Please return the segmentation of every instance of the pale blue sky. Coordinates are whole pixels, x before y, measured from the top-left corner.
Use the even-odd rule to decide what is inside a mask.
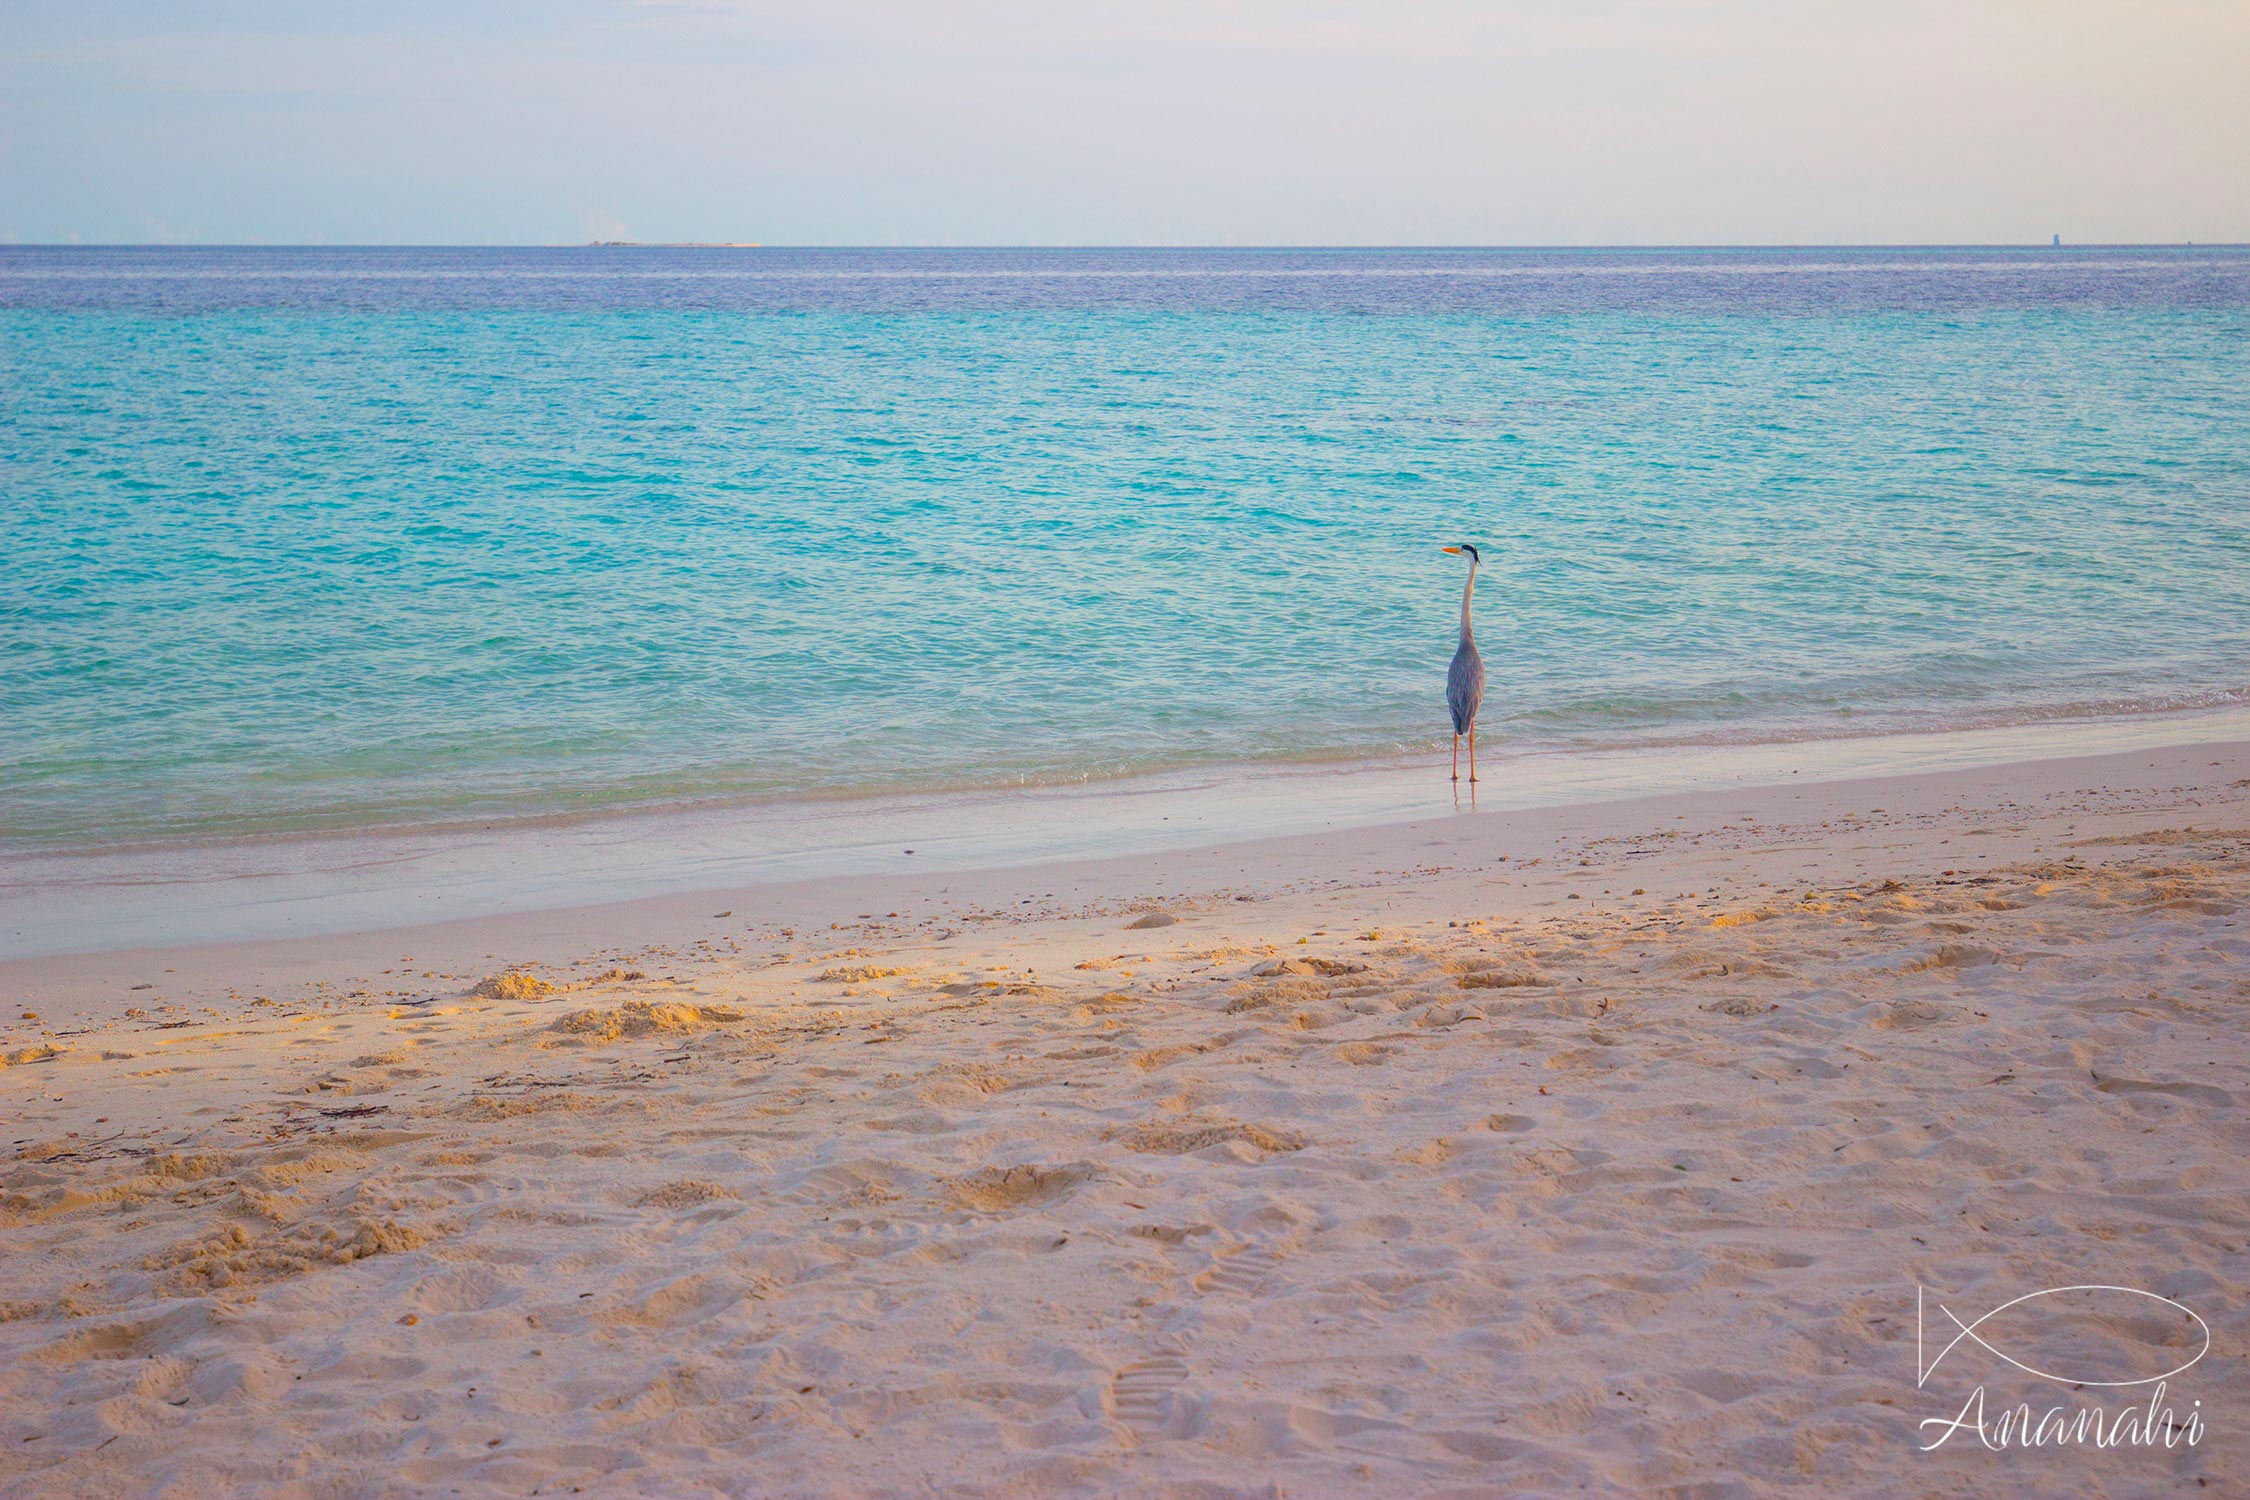
[[[1582,0],[957,0],[841,0],[796,6],[747,0],[520,0],[339,4],[246,0],[0,0],[0,240],[529,243],[615,238],[825,243],[1652,243],[2250,239],[2250,4],[2243,0]]]

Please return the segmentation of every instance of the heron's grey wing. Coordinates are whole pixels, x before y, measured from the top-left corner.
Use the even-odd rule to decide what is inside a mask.
[[[1485,683],[1485,676],[1481,658],[1473,643],[1464,640],[1456,652],[1449,669],[1447,685],[1447,699],[1456,734],[1465,733],[1473,722],[1481,706]]]

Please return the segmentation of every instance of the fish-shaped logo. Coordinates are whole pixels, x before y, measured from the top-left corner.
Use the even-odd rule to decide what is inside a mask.
[[[1948,1331],[1942,1323],[1925,1334],[1925,1290],[1917,1286],[1917,1389],[1924,1387],[1940,1363],[1966,1339],[2011,1366],[2033,1376],[2066,1385],[2117,1388],[2157,1384],[2177,1376],[2197,1363],[2211,1348],[2211,1330],[2199,1314],[2174,1299],[2140,1289],[2111,1285],[2074,1285],[2031,1292],[2002,1303],[1972,1321],[1965,1321],[1942,1303],[1935,1307],[1956,1331],[1931,1355],[1926,1351]],[[2063,1298],[2071,1294],[2099,1294],[2115,1308],[2131,1306],[2115,1299],[2145,1299],[2186,1316],[2200,1333],[2200,1343],[2188,1358],[2163,1372],[2119,1380],[2117,1370],[2049,1370],[2013,1356],[1993,1341],[2008,1336],[2002,1315],[2049,1298]],[[2059,1316],[2086,1315],[2085,1300],[2051,1304],[2045,1309]],[[2133,1309],[2144,1314],[2151,1309],[2140,1307]]]

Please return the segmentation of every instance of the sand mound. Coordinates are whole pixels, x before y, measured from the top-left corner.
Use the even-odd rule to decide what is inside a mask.
[[[1226,1045],[1226,1038],[1217,1038],[1199,1041],[1174,1044],[1148,1049],[1132,1057],[1132,1064],[1138,1071],[1151,1072],[1185,1058],[1214,1052]]]
[[[2221,829],[2199,830],[2191,826],[2183,828],[2164,828],[2135,833],[2116,834],[2068,841],[2065,847],[2080,848],[2117,847],[2140,845],[2153,846],[2195,844],[2250,839],[2250,829]]]
[[[953,1197],[963,1206],[988,1213],[1048,1203],[1065,1196],[1077,1187],[1099,1175],[1100,1168],[1090,1162],[1080,1161],[1056,1166],[1019,1165],[1006,1168],[987,1168],[961,1177],[952,1184]]]
[[[632,1001],[613,1007],[584,1009],[570,1013],[553,1024],[550,1029],[589,1045],[655,1034],[687,1034],[743,1019],[744,1012],[728,1006],[702,1006],[676,1001]]]
[[[981,1095],[993,1094],[1021,1086],[1025,1080],[1025,1075],[973,1061],[948,1061],[930,1069],[921,1076],[922,1080],[957,1083]]]
[[[1884,1030],[1914,1030],[1956,1019],[1959,1015],[1956,1011],[1922,1000],[1903,1000],[1893,1002],[1871,1022],[1874,1027]]]
[[[1987,967],[1999,963],[1999,956],[1991,949],[1965,944],[1944,944],[1931,953],[1899,964],[1896,973],[1917,973],[1940,969],[1953,969]]]
[[[147,1258],[143,1268],[163,1274],[158,1286],[170,1295],[187,1296],[222,1288],[260,1285],[306,1274],[325,1265],[344,1265],[376,1256],[413,1250],[429,1242],[428,1232],[387,1218],[355,1217],[339,1222],[304,1224],[260,1238],[239,1222]]]
[[[1251,971],[1253,977],[1301,976],[1306,977],[1336,977],[1367,973],[1371,966],[1363,961],[1322,957],[1276,959],[1261,965]]]
[[[1289,977],[1246,988],[1227,1004],[1226,1009],[1229,1013],[1241,1013],[1261,1009],[1311,1004],[1324,1000],[1328,996],[1325,987],[1313,979]]]
[[[1130,1150],[1155,1154],[1185,1154],[1217,1145],[1240,1142],[1269,1155],[1301,1150],[1306,1143],[1302,1133],[1250,1123],[1190,1116],[1172,1120],[1148,1121],[1124,1131],[1121,1138]]]
[[[1455,979],[1456,986],[1463,989],[1497,989],[1550,986],[1553,982],[1549,977],[1535,970],[1527,968],[1476,969],[1459,975]]]
[[[512,970],[483,979],[469,991],[472,996],[509,1001],[524,1001],[540,999],[555,992],[558,987],[552,982],[526,971]]]
[[[488,1122],[539,1114],[579,1111],[594,1108],[601,1102],[588,1095],[560,1089],[542,1089],[522,1094],[479,1094],[464,1102],[455,1112],[465,1119]]]
[[[685,1208],[716,1200],[736,1200],[738,1195],[724,1186],[699,1179],[685,1179],[666,1184],[635,1199],[633,1206],[673,1209]]]
[[[152,1177],[195,1181],[214,1176],[233,1169],[237,1160],[235,1156],[204,1152],[192,1153],[163,1153],[149,1160],[144,1170]]]

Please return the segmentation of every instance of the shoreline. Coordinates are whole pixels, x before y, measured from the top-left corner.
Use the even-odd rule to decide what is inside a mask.
[[[1314,777],[1388,771],[1412,773],[1448,751],[1443,735],[1417,746],[1403,740],[1247,757],[1206,756],[1175,760],[1149,756],[1076,769],[959,776],[919,782],[888,780],[848,785],[822,783],[789,789],[706,786],[674,792],[527,794],[521,805],[510,802],[330,810],[281,824],[241,818],[181,830],[136,832],[94,841],[0,829],[0,862],[180,856],[207,851],[502,832],[567,831],[581,826],[664,819],[748,817],[800,808],[818,810],[1132,791],[1253,777]],[[1817,723],[1793,720],[1622,730],[1608,736],[1492,731],[1483,750],[1500,780],[1509,767],[1628,757],[1783,754],[1795,747],[2018,738],[2028,747],[2081,732],[2100,734],[2121,730],[2136,743],[2159,743],[2134,726],[2217,724],[2219,733],[2250,732],[2250,688],[2212,688],[2154,699],[2021,705],[1962,715],[1907,712],[1837,715]]]
[[[412,930],[434,920],[595,908],[659,897],[732,892],[839,877],[965,872],[1128,855],[1475,813],[1567,807],[1693,791],[1719,791],[2039,761],[2250,738],[2250,707],[2102,719],[2046,720],[1969,729],[1727,744],[1675,744],[1487,759],[1481,785],[1449,782],[1442,759],[1226,765],[1097,782],[923,795],[793,800],[345,834],[310,833],[187,844],[0,855],[0,963],[80,954]]]
[[[406,953],[420,970],[464,975],[525,964],[567,969],[718,943],[741,945],[743,932],[813,931],[885,911],[917,907],[926,926],[982,922],[990,911],[1030,905],[1044,912],[1071,900],[1122,910],[1166,892],[1277,888],[1302,869],[1381,888],[1388,872],[1428,865],[1441,855],[1476,849],[1472,867],[1540,860],[1574,839],[1617,837],[1652,823],[1724,824],[1726,809],[1769,820],[1918,801],[1925,821],[1978,797],[2001,805],[2167,769],[2177,783],[2211,778],[2210,765],[2240,765],[2230,778],[2250,779],[2250,733],[2231,737],[2016,759],[1996,744],[1982,762],[1954,738],[1919,748],[1932,763],[1869,772],[1783,775],[1748,781],[1707,780],[1699,768],[1682,771],[1683,784],[1653,789],[1617,785],[1610,796],[1465,807],[1446,803],[1437,809],[1361,821],[1333,813],[1319,825],[1226,839],[1191,821],[1176,835],[1117,836],[1109,848],[1074,847],[1051,856],[953,864],[891,857],[857,868],[730,883],[716,878],[650,891],[605,890],[586,900],[512,909],[462,909],[412,922],[41,953],[0,953],[0,994],[81,1020],[146,984],[146,999],[193,1009],[248,996],[365,987]],[[389,999],[423,999],[440,987],[384,991]],[[1886,821],[1854,817],[1847,826],[1868,836]],[[1162,828],[1173,817],[1152,800],[1147,815]],[[2038,847],[1993,841],[2019,855]],[[2242,795],[2215,780],[2212,795]]]

